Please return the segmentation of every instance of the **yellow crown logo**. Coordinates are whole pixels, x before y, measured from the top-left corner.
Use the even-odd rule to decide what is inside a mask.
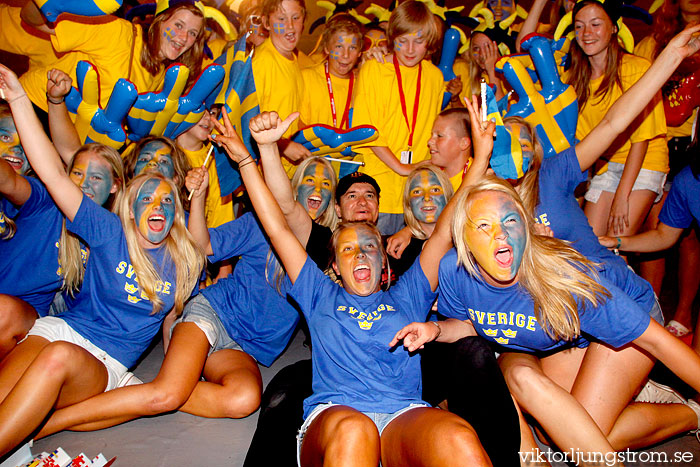
[[[507,330],[503,330],[503,333],[506,337],[511,338],[515,338],[517,334],[517,331],[509,329],[505,329]]]
[[[358,321],[359,327],[363,330],[370,330],[373,324],[373,323],[366,320],[362,320],[364,321]]]
[[[484,329],[483,331],[486,336],[493,337],[497,336],[498,330],[499,329]]]
[[[509,339],[499,337],[493,340],[497,341],[496,342],[502,345],[507,345],[509,341]]]

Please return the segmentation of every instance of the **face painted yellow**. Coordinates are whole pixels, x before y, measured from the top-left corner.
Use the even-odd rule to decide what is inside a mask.
[[[305,169],[301,184],[297,187],[297,200],[308,212],[312,219],[316,219],[322,215],[328,207],[331,197],[332,184],[331,179],[332,176],[326,167],[321,163],[312,163]]]
[[[176,212],[175,203],[175,197],[170,187],[165,181],[154,178],[145,181],[139,189],[133,203],[132,207],[134,215],[138,228],[145,240],[155,245],[162,243],[167,237],[173,224]]]
[[[504,193],[492,191],[487,191],[473,195],[468,210],[468,221],[464,229],[464,238],[486,282],[499,287],[507,287],[517,282],[519,270],[526,242],[526,225],[520,214],[514,201]]]
[[[432,171],[426,170],[422,170],[413,175],[408,182],[409,186],[410,203],[411,209],[416,219],[420,222],[428,224],[435,223],[446,204],[446,199],[443,188],[438,178]]]
[[[380,283],[383,266],[383,259],[381,251],[381,239],[371,230],[365,226],[360,225],[346,228],[339,235],[336,244],[336,259],[334,266],[341,276],[344,288],[353,295],[367,296],[379,290]]]

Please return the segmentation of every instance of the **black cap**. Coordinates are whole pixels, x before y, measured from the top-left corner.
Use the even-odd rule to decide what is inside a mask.
[[[366,174],[358,172],[353,172],[353,173],[346,175],[339,180],[336,189],[335,196],[336,202],[339,202],[340,198],[349,190],[351,186],[357,183],[366,183],[371,185],[375,190],[378,197],[380,193],[380,188],[375,179],[372,177]]]
[[[591,4],[597,4],[602,7],[611,20],[614,26],[617,25],[617,22],[621,15],[622,2],[619,0],[606,0],[602,1],[596,0],[579,0],[575,5],[572,12],[572,23],[580,10],[584,7]]]

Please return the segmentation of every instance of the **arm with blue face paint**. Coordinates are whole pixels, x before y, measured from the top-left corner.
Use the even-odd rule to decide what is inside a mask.
[[[586,169],[594,163],[612,143],[629,125],[646,106],[670,77],[683,60],[698,51],[700,47],[700,39],[693,34],[700,32],[700,24],[686,29],[674,37],[664,49],[643,76],[612,105],[598,125],[580,142],[575,147],[577,157],[582,170]]]
[[[32,167],[44,184],[59,208],[71,222],[74,218],[83,199],[83,193],[80,188],[73,183],[64,169],[60,156],[45,133],[34,111],[32,104],[18,80],[14,72],[0,64],[0,87],[3,91],[11,108],[16,127],[28,159]]]

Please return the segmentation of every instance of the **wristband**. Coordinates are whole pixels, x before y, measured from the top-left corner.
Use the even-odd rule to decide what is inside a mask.
[[[65,102],[65,96],[63,96],[57,101],[53,100],[46,92],[46,97],[48,102],[54,105],[59,105]]]
[[[25,93],[22,94],[13,98],[5,101],[8,103],[8,104],[13,102],[24,97],[27,97],[27,94]]]
[[[251,160],[247,162],[243,163],[239,163],[238,167],[239,169],[239,170],[243,167],[250,164],[254,164],[255,162],[255,161],[251,159],[253,158],[249,156],[249,157]],[[245,158],[244,160],[246,160]]]
[[[442,333],[442,329],[439,323],[440,322],[434,321],[429,321],[433,324],[438,328],[438,335],[434,338],[437,339]]]
[[[619,250],[621,246],[621,239],[620,237],[616,237],[617,243],[617,244],[615,248],[617,250]]]

